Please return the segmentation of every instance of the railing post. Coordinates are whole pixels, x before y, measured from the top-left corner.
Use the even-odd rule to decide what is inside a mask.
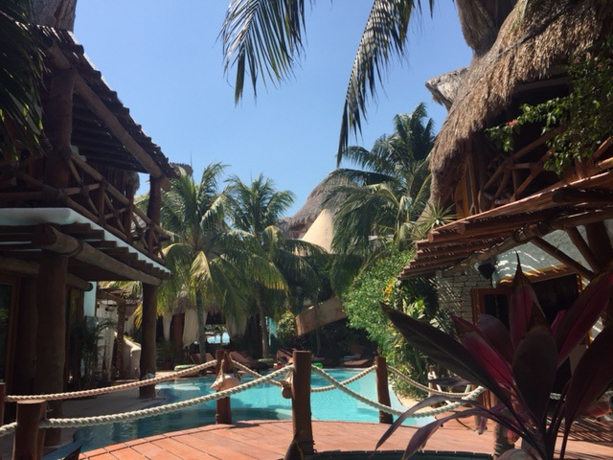
[[[391,406],[391,402],[389,392],[388,376],[386,363],[386,359],[378,355],[375,359],[376,367],[377,385],[378,403],[388,406]],[[392,424],[393,422],[393,418],[391,414],[379,410],[379,423]]]
[[[27,459],[38,460],[42,458],[42,449],[44,438],[44,431],[39,430],[39,423],[45,414],[46,404],[45,400],[31,400],[27,401],[20,401],[17,405],[17,424],[13,448],[13,460],[23,460]]]
[[[219,399],[216,402],[216,414],[215,419],[217,424],[232,424],[231,412],[230,397]],[[220,370],[224,373],[230,373],[230,359],[226,351],[220,349],[216,351],[216,358],[217,362],[216,367],[216,375],[219,375]],[[223,363],[223,369],[221,369],[222,361]]]
[[[303,455],[310,455],[314,453],[314,444],[311,417],[311,404],[310,400],[311,392],[311,352],[294,350],[293,354],[294,370],[294,375],[292,381],[292,411],[294,442],[296,442],[301,450]]]
[[[5,388],[5,383],[1,382],[0,383],[0,425],[1,427],[4,423],[4,408]],[[1,444],[0,446],[0,453],[1,451]],[[0,460],[1,458],[1,453],[0,455]]]

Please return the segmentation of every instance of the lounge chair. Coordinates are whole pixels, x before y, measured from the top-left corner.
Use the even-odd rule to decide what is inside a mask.
[[[230,351],[229,355],[232,360],[249,368],[256,371],[265,370],[270,367],[265,363],[259,362],[248,355],[244,352]]]

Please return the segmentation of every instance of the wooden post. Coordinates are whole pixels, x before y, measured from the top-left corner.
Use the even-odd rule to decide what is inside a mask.
[[[389,392],[388,377],[385,357],[377,356],[376,361],[377,391],[379,403],[387,406],[391,406],[391,402]],[[393,418],[391,414],[379,410],[379,423],[392,424],[393,422]]]
[[[117,378],[121,379],[124,377],[123,372],[123,358],[124,340],[125,324],[127,305],[123,302],[118,305],[117,312],[118,316],[116,348],[115,371],[115,375],[112,376],[113,379]]]
[[[46,408],[46,404],[44,400],[30,400],[28,401],[20,401],[17,405],[17,424],[13,448],[12,460],[24,460],[29,459],[34,460],[38,460],[42,458],[42,442],[40,442],[44,436],[44,431],[39,430],[39,421],[43,418]]]
[[[142,306],[143,314],[141,330],[142,330],[142,344],[140,364],[140,368],[141,378],[149,374],[155,374],[156,370],[156,324],[157,314],[156,310],[157,304],[157,287],[147,284],[143,284],[143,302]],[[155,385],[148,385],[139,388],[139,397],[143,399],[150,399],[155,397]]]
[[[152,253],[157,255],[157,250],[153,247],[155,230],[153,224],[160,225],[161,209],[161,193],[162,195],[161,186],[163,177],[157,179],[150,175],[150,189],[147,215],[151,220],[151,224],[146,235],[146,249]]]
[[[6,387],[4,382],[0,382],[0,426],[2,426],[4,421],[4,405],[5,391]]]
[[[66,286],[68,257],[54,253],[44,252],[37,280],[36,295],[38,322],[36,348],[36,364],[34,390],[36,394],[60,393],[65,391],[65,368],[67,348],[66,343],[67,334],[66,293]],[[50,446],[60,442],[60,429],[47,430],[46,441]],[[49,403],[52,418],[62,418],[62,401],[53,401]]]
[[[215,419],[217,424],[232,424],[230,398],[226,398],[218,399],[216,402],[216,414]],[[230,372],[230,359],[226,351],[220,349],[216,351],[216,358],[217,362],[216,369],[216,375],[219,375],[219,372],[228,373]],[[223,361],[223,370],[221,367]]]
[[[310,455],[314,453],[314,444],[311,419],[311,404],[310,400],[311,388],[311,353],[307,351],[302,351],[294,350],[293,354],[294,370],[292,385],[292,412],[294,441],[302,452],[303,455]]]

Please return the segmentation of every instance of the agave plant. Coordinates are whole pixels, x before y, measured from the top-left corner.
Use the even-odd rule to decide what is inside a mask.
[[[571,424],[595,403],[613,383],[613,366],[605,365],[613,354],[613,327],[605,328],[593,341],[583,355],[558,399],[550,398],[558,368],[568,359],[572,350],[582,342],[604,307],[609,302],[613,283],[613,273],[604,273],[590,283],[569,309],[560,312],[551,326],[547,322],[532,287],[518,264],[514,282],[514,293],[509,304],[509,329],[498,319],[489,315],[480,315],[477,326],[459,318],[454,318],[458,339],[452,337],[431,326],[384,306],[386,312],[394,324],[411,344],[463,379],[485,387],[498,398],[498,403],[489,409],[479,402],[465,401],[467,409],[453,413],[420,428],[411,438],[403,458],[408,458],[423,447],[432,434],[447,421],[477,415],[497,423],[524,440],[522,446],[527,454],[536,459],[553,459],[559,433],[563,436],[558,459],[563,459]],[[412,407],[395,422],[379,441],[377,448],[395,431],[405,419],[420,409],[447,400],[464,401],[443,396],[432,396]],[[498,458],[508,458],[517,450],[512,450]]]

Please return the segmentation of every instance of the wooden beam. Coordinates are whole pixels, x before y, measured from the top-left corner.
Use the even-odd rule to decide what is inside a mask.
[[[150,175],[154,177],[167,180],[159,167],[152,158],[134,139],[126,130],[121,123],[113,113],[101,100],[98,96],[81,76],[77,75],[75,81],[75,90],[93,111],[113,134],[143,166]],[[58,69],[67,70],[71,68],[71,64],[58,46],[55,44],[49,50],[53,63]]]
[[[50,225],[43,224],[36,229],[33,238],[33,243],[42,249],[61,254],[69,255],[77,260],[103,269],[132,280],[138,281],[155,286],[159,286],[162,282],[160,279],[142,272],[122,263],[98,250],[97,250],[87,243],[76,239],[60,232]]]
[[[602,269],[595,256],[585,240],[583,238],[577,228],[578,227],[572,227],[565,230],[573,243],[579,251],[595,273],[600,273]]]
[[[563,188],[555,192],[552,197],[553,202],[560,203],[588,203],[591,205],[600,205],[604,204],[607,205],[613,203],[613,192],[606,190],[593,189],[585,190],[567,188]]]
[[[9,257],[4,257],[0,256],[0,270],[4,270],[14,272],[22,275],[33,276],[37,276],[39,272],[40,264],[36,262]],[[68,274],[67,279],[67,283],[68,285],[84,291],[89,291],[93,289],[93,285],[90,283],[72,274]]]
[[[591,281],[596,276],[595,273],[588,269],[578,262],[573,259],[558,248],[552,245],[540,237],[535,237],[530,241],[535,245],[573,270],[585,278]]]

